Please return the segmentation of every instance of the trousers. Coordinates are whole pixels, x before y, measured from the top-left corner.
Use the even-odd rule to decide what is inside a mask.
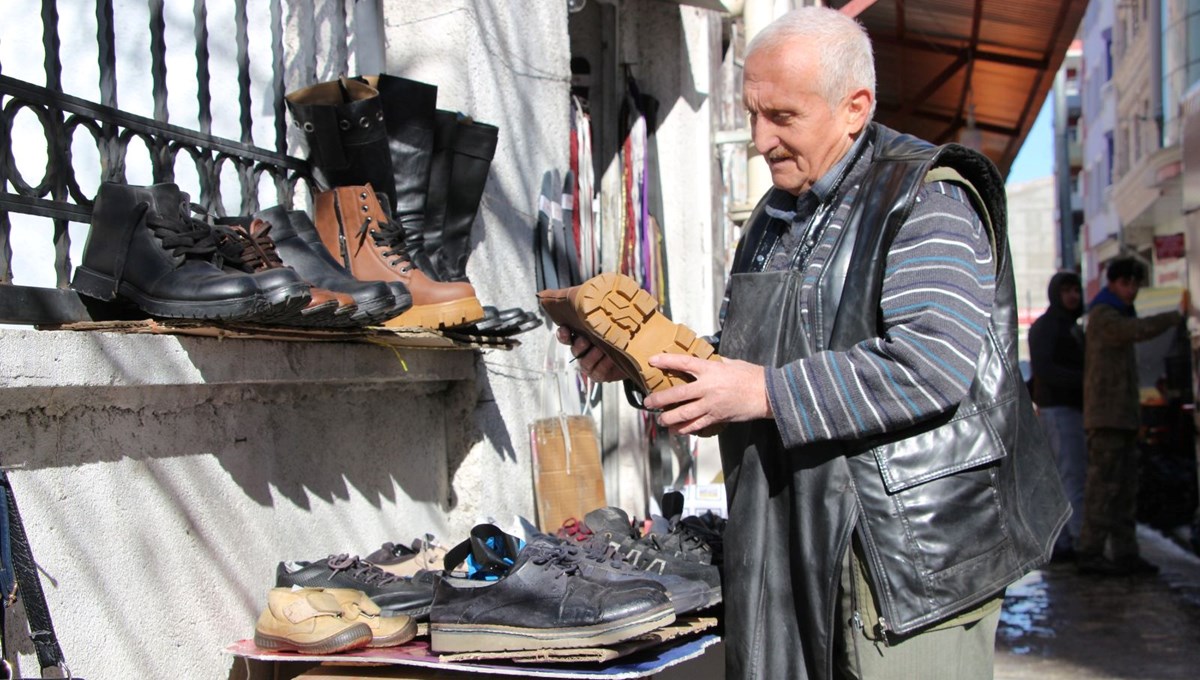
[[[1056,458],[1061,481],[1072,510],[1072,515],[1059,538],[1057,549],[1073,549],[1079,538],[1083,521],[1088,459],[1081,409],[1065,406],[1041,407],[1038,412],[1039,418]]]
[[[1138,483],[1137,431],[1112,428],[1096,428],[1087,431],[1088,463],[1082,527],[1076,550],[1081,555],[1103,555],[1106,545],[1110,546],[1112,560],[1118,561],[1139,555],[1136,537],[1136,502]]]

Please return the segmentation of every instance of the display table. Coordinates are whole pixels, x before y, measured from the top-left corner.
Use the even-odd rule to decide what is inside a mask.
[[[251,640],[242,640],[227,647],[225,651],[235,656],[280,664],[320,662],[322,666],[307,671],[295,677],[307,680],[358,679],[405,680],[421,678],[470,678],[474,680],[511,677],[587,679],[614,679],[651,677],[669,668],[703,655],[707,649],[721,641],[719,635],[698,632],[715,626],[715,619],[703,618],[676,624],[631,641],[603,648],[515,653],[437,655],[432,653],[427,639],[419,639],[398,647],[362,650],[326,656],[271,652],[259,649]]]

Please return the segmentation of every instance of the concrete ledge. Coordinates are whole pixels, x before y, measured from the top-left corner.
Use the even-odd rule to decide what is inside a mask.
[[[0,389],[36,387],[98,387],[288,383],[390,383],[474,380],[476,351],[464,350],[453,351],[392,347],[350,342],[293,342],[243,339],[221,339],[167,335],[139,335],[105,332],[46,331],[18,329],[0,329]]]

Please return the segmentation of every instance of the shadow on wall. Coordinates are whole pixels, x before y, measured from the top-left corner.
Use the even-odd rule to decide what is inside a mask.
[[[349,498],[351,487],[375,507],[396,502],[397,490],[413,503],[430,503],[449,510],[452,478],[470,448],[481,439],[471,416],[476,396],[476,383],[468,380],[395,385],[300,384],[138,387],[43,390],[35,397],[5,393],[0,400],[25,403],[0,404],[0,429],[6,433],[6,462],[23,464],[23,470],[71,467],[128,459],[149,463],[157,459],[212,455],[246,495],[261,506],[272,507],[282,498],[307,511],[315,498],[329,503]]]

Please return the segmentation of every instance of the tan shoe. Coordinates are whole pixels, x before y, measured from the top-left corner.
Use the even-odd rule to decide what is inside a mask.
[[[399,281],[412,295],[412,307],[383,325],[390,327],[448,328],[476,322],[484,318],[484,313],[471,284],[464,282],[436,282],[414,266],[404,247],[401,225],[392,221],[378,200],[371,185],[340,187],[317,194],[315,201],[315,225],[325,248],[360,281]]]
[[[626,374],[644,395],[691,381],[691,375],[663,371],[648,365],[648,357],[661,353],[686,354],[709,360],[720,360],[711,345],[686,326],[674,323],[660,311],[656,300],[630,277],[614,273],[603,273],[573,288],[547,290],[538,293],[539,302],[554,322],[581,334],[607,354]]]
[[[385,543],[377,550],[364,558],[364,560],[392,574],[403,577],[411,577],[422,571],[440,571],[444,569],[444,557],[447,552],[446,548],[418,538],[413,543],[411,548],[401,544]]]
[[[408,642],[415,636],[417,627],[415,619],[406,615],[383,616],[378,606],[360,590],[330,588],[324,590],[337,600],[342,609],[343,618],[350,621],[361,621],[371,628],[373,639],[367,646],[373,648],[395,646]]]
[[[308,654],[330,654],[365,647],[373,642],[372,628],[364,621],[350,619],[343,615],[343,607],[334,596],[320,589],[304,588],[274,588],[268,593],[267,606],[256,623],[254,642],[261,650],[292,651]]]

